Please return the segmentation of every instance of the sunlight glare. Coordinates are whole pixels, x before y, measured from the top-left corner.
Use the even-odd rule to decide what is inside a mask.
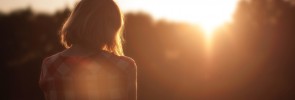
[[[213,33],[217,27],[221,26],[222,25],[227,22],[231,21],[232,14],[233,14],[239,0],[180,0],[182,1],[176,0],[116,0],[120,6],[121,6],[124,11],[144,11],[149,13],[157,19],[164,19],[172,21],[178,21],[187,22],[192,24],[196,24],[202,27],[204,31],[206,37],[212,37]]]

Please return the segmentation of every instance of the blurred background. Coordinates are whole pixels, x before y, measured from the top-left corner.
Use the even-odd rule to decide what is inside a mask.
[[[134,58],[138,66],[138,99],[141,100],[295,100],[295,5],[294,0],[176,0],[116,0],[125,15],[125,28],[124,35],[126,39],[125,48],[126,55]],[[58,33],[62,24],[65,20],[78,0],[0,0],[0,21],[1,65],[0,70],[1,100],[43,100],[44,96],[38,85],[41,63],[44,58],[60,51],[64,49],[59,42]]]

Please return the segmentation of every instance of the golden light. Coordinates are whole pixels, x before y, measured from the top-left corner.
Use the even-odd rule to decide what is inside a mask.
[[[232,14],[233,14],[237,4],[239,0],[116,0],[121,7],[124,11],[142,11],[150,13],[151,15],[155,17],[155,19],[165,19],[171,21],[176,21],[187,22],[192,24],[196,24],[202,27],[204,31],[205,38],[211,38],[215,29],[225,23],[231,21]]]

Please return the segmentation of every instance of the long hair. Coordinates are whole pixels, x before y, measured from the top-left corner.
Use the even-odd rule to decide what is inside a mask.
[[[112,0],[81,0],[76,6],[64,24],[60,32],[61,43],[67,48],[68,48],[75,44],[80,45],[88,49],[98,49],[108,51],[120,56],[124,55],[123,51],[122,42],[123,44],[122,28],[124,23],[123,21],[123,17],[119,8],[117,4]]]

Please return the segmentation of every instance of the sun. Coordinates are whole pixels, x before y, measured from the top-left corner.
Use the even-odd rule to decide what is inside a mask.
[[[164,19],[174,21],[178,21],[187,22],[192,24],[196,24],[200,26],[201,26],[204,31],[205,35],[205,37],[212,37],[214,30],[218,27],[227,22],[230,22],[236,7],[239,0],[116,0],[123,10],[128,12],[129,11],[142,11],[150,13],[151,15],[155,17],[155,19]]]

